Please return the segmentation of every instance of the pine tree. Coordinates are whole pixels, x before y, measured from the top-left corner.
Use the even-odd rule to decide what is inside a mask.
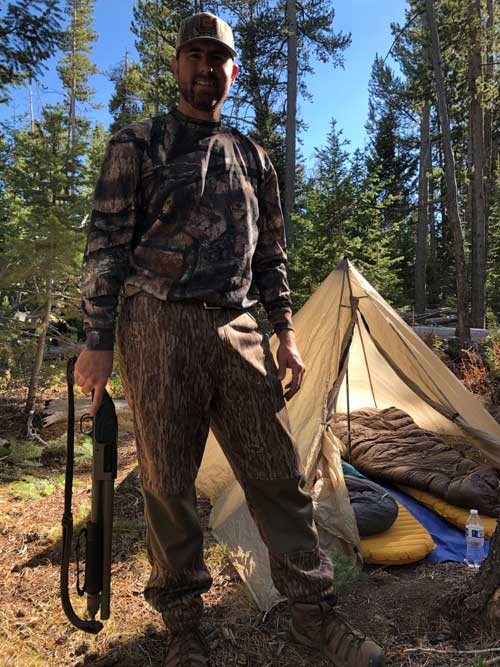
[[[175,54],[176,37],[181,20],[199,10],[197,3],[193,0],[186,2],[159,0],[138,0],[133,10],[133,20],[131,29],[136,38],[135,44],[139,57],[139,68],[142,80],[140,88],[143,101],[143,111],[145,116],[153,116],[165,111],[178,102],[178,93],[176,83],[171,70],[171,61]]]
[[[122,62],[111,72],[110,79],[114,82],[115,86],[114,93],[111,98],[108,105],[109,111],[113,117],[113,121],[110,127],[110,132],[115,132],[132,123],[146,118],[146,113],[143,108],[143,100],[145,96],[143,89],[143,80],[140,68],[138,64],[130,61],[127,52]]]
[[[497,164],[495,184],[491,191],[492,204],[490,208],[489,229],[489,241],[486,285],[487,299],[488,304],[497,321],[500,321],[500,160]]]
[[[17,2],[9,2],[3,14],[0,18],[0,102],[7,102],[6,90],[8,86],[22,83],[25,79],[33,79],[40,75],[44,67],[45,61],[54,54],[60,43],[60,26],[61,16],[59,6],[59,0],[17,0]]]
[[[11,286],[1,282],[0,290],[6,291],[7,301],[19,299],[21,293],[26,308],[41,314],[41,323],[26,405],[28,416],[28,435],[31,435],[31,422],[39,374],[43,359],[47,332],[51,318],[56,311],[64,310],[66,299],[75,296],[84,241],[84,228],[89,206],[89,172],[95,165],[89,158],[91,131],[89,120],[79,112],[77,105],[91,105],[93,92],[88,85],[89,76],[96,70],[88,56],[95,34],[91,28],[93,0],[68,0],[66,6],[69,22],[64,41],[65,50],[58,65],[58,70],[63,86],[64,104],[44,107],[40,119],[26,128],[16,129],[8,128],[9,142],[13,149],[7,166],[4,170],[9,219],[15,223],[16,236],[11,236],[3,254],[0,275],[8,275]]]
[[[279,176],[281,189],[284,193],[285,141],[285,132],[288,60],[287,55],[288,30],[286,20],[286,0],[270,2],[266,0],[247,0],[243,3],[232,0],[222,0],[220,4],[234,30],[239,60],[243,64],[225,109],[225,113],[229,120],[247,132],[268,150]],[[297,73],[298,91],[304,98],[308,96],[306,77],[313,72],[312,59],[313,53],[323,62],[329,62],[334,66],[342,64],[342,54],[350,42],[350,36],[335,32],[333,28],[335,13],[330,0],[308,0],[301,4],[297,17]]]
[[[71,150],[77,129],[77,104],[91,105],[95,91],[89,85],[89,77],[97,73],[97,68],[88,55],[92,52],[92,45],[98,36],[92,27],[94,12],[94,0],[66,0],[65,12],[69,18],[69,26],[64,34],[63,45],[64,52],[59,61],[57,69],[64,91],[65,103],[69,120],[68,129],[68,150]]]
[[[434,8],[432,0],[425,0],[428,24],[431,35],[431,51],[436,87],[437,104],[442,132],[442,141],[444,153],[444,167],[446,179],[446,188],[448,212],[454,252],[457,302],[457,337],[464,339],[471,338],[468,320],[468,314],[466,284],[464,246],[459,207],[455,166],[455,158],[451,141],[450,124],[445,84],[441,56],[441,50]]]
[[[394,238],[393,258],[399,257],[398,272],[402,276],[404,292],[408,300],[413,298],[413,270],[415,254],[415,217],[412,213],[414,201],[411,195],[412,183],[416,177],[417,157],[416,151],[417,139],[414,133],[417,115],[408,104],[408,92],[404,83],[377,55],[375,59],[369,84],[369,118],[366,126],[369,140],[367,160],[367,169],[376,181],[380,199],[386,201],[383,211],[384,227],[389,231],[399,230]]]
[[[300,306],[335,267],[343,255],[352,260],[376,287],[390,300],[399,302],[401,297],[399,277],[393,269],[401,257],[393,257],[393,247],[397,228],[385,228],[384,213],[393,204],[393,196],[384,192],[383,184],[375,173],[369,173],[366,168],[366,156],[357,150],[352,159],[347,150],[348,144],[332,120],[331,128],[324,146],[316,150],[316,166],[309,179],[301,173],[294,217],[295,241],[290,253],[290,279],[296,303],[295,307]]]
[[[63,106],[45,107],[33,133],[29,126],[24,129],[6,128],[6,140],[11,148],[9,160],[3,167],[3,182],[7,208],[5,218],[15,230],[15,235],[7,228],[2,228],[8,239],[0,257],[0,301],[13,307],[23,303],[23,309],[42,316],[39,332],[38,351],[33,367],[27,403],[27,413],[32,412],[38,376],[42,360],[47,329],[53,310],[62,295],[69,296],[75,293],[84,241],[82,230],[89,199],[87,167],[82,159],[72,164],[71,189],[68,195],[68,171],[67,152],[68,120]],[[84,156],[87,146],[80,137],[73,148]]]

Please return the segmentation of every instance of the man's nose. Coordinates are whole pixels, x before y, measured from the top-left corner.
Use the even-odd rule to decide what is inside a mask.
[[[200,72],[207,73],[213,73],[214,69],[213,65],[208,57],[206,55],[201,58],[199,65]]]

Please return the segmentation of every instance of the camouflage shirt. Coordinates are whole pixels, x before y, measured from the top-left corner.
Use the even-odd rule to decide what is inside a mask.
[[[196,121],[175,110],[165,115],[132,125],[114,135],[109,142],[96,187],[81,282],[82,302],[88,349],[112,349],[115,316],[119,293],[123,286],[125,298],[143,290],[164,301],[198,300],[212,306],[247,309],[261,300],[273,325],[291,321],[290,295],[285,268],[286,261],[284,229],[276,173],[265,151],[235,130],[215,122]]]

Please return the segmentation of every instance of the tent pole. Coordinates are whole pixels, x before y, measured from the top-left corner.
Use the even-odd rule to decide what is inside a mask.
[[[348,440],[348,461],[351,465],[352,446],[351,448],[351,429],[350,408],[349,385],[349,376],[348,365],[346,371],[346,396],[347,418]]]

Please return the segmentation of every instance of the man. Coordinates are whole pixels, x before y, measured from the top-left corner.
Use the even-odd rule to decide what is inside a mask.
[[[202,667],[210,664],[199,626],[202,613],[202,595],[212,583],[203,560],[202,533],[196,511],[195,480],[210,424],[232,466],[268,549],[274,583],[292,604],[292,633],[298,641],[321,650],[338,667],[378,667],[384,663],[382,650],[354,630],[334,612],[333,567],[318,545],[310,497],[305,493],[284,402],[299,390],[305,370],[294,340],[286,269],[285,241],[276,174],[264,149],[220,122],[221,107],[238,72],[231,28],[216,16],[204,12],[182,22],[172,67],[180,90],[180,106],[164,116],[130,126],[111,138],[96,188],[81,285],[87,342],[75,368],[75,378],[85,392],[94,389],[93,413],[97,409],[113,363],[113,329],[119,291],[123,287],[125,296],[119,319],[117,335],[121,374],[128,399],[133,408],[147,531],[147,545],[152,571],[145,592],[146,599],[161,613],[170,634],[164,667]],[[280,341],[277,372],[264,332],[248,310],[260,300]],[[288,368],[293,373],[284,397],[280,383]]]

